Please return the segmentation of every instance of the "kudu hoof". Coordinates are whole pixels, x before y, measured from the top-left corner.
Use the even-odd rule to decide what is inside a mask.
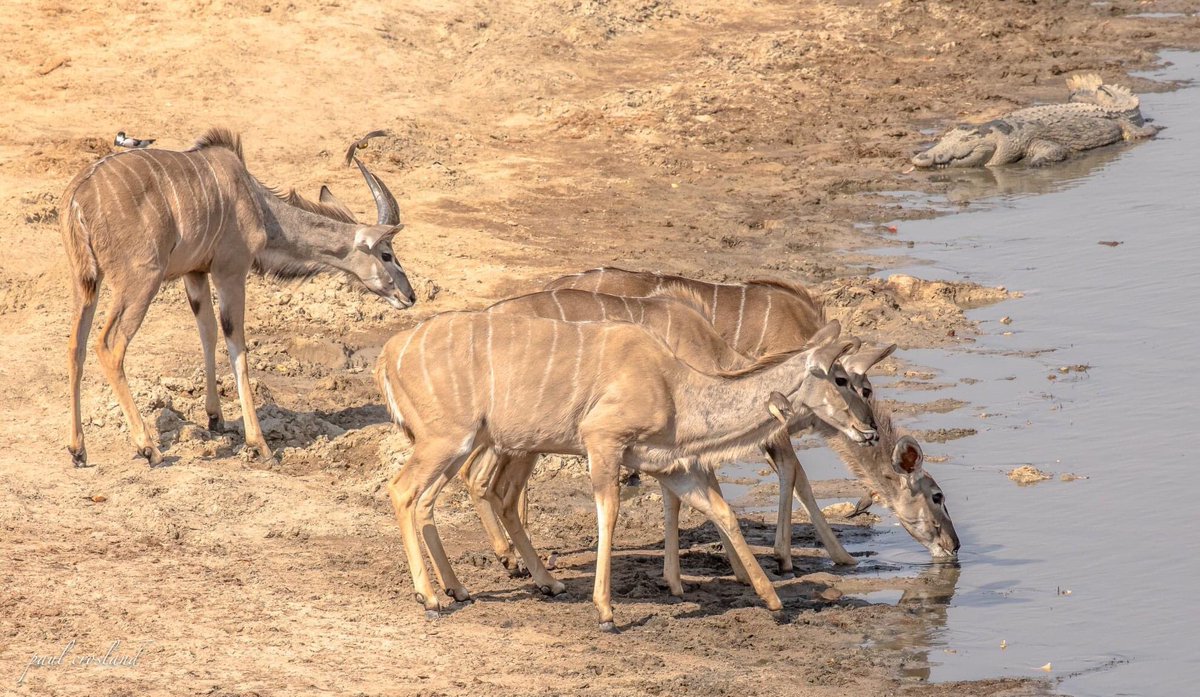
[[[219,415],[209,415],[208,420],[208,431],[215,433],[219,433],[224,431],[224,425],[223,418]]]
[[[145,447],[138,450],[138,455],[147,459],[148,465],[152,467],[158,466],[163,462],[163,458],[160,452],[155,447],[149,446],[151,447]]]
[[[86,449],[81,447],[81,448],[77,450],[67,447],[68,451],[71,455],[73,466],[77,468],[81,468],[88,467]]]
[[[606,622],[600,622],[598,627],[601,632],[612,634],[619,634],[620,632],[615,625],[614,621],[608,621]]]
[[[778,578],[784,580],[788,580],[793,579],[796,577],[794,572],[791,568],[787,570],[780,570],[777,574]]]
[[[539,591],[544,595],[551,597],[557,596],[565,592],[566,588],[562,582],[556,581],[550,585],[543,585],[539,586]]]
[[[473,600],[469,592],[464,588],[458,588],[456,589],[446,588],[446,595],[454,599],[455,602],[466,603],[471,603]]]

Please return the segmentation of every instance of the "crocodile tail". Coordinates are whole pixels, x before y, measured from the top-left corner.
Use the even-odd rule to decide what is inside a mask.
[[[1093,104],[1109,110],[1125,112],[1130,116],[1134,115],[1140,107],[1140,99],[1126,87],[1117,85],[1104,84],[1099,75],[1094,73],[1069,76],[1066,82],[1070,93],[1069,101],[1073,103],[1082,103]]]
[[[1103,83],[1101,77],[1095,73],[1089,73],[1085,74],[1073,75],[1067,78],[1066,83],[1071,97],[1071,101],[1091,101],[1090,97],[1094,96]],[[1084,97],[1082,100],[1076,97]]]

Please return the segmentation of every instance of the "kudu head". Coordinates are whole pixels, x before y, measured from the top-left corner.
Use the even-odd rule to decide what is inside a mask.
[[[382,131],[373,131],[351,145],[346,156],[346,165],[354,163],[359,169],[371,192],[377,206],[377,224],[360,226],[355,233],[352,250],[345,260],[347,270],[361,280],[368,289],[385,299],[395,308],[404,309],[412,306],[416,300],[412,287],[392,248],[391,239],[403,229],[396,200],[386,186],[357,158],[356,151],[365,147],[368,140],[386,133]],[[322,190],[322,202],[344,208],[327,190]]]
[[[862,498],[850,517],[865,513],[873,502],[878,500],[892,510],[909,534],[928,549],[935,560],[943,561],[955,558],[960,546],[942,491],[934,479],[923,467],[924,456],[920,445],[912,436],[900,436],[892,450],[890,467],[874,477],[876,489]]]
[[[873,444],[877,439],[874,416],[869,405],[853,387],[850,375],[840,360],[862,344],[856,339],[848,340],[840,339],[841,325],[834,319],[813,335],[802,350],[807,351],[806,378],[799,389],[793,396],[793,409],[798,417],[812,415],[828,426],[842,433],[852,440],[863,445]]]
[[[859,348],[845,356],[840,361],[848,374],[852,389],[865,400],[870,399],[874,391],[867,374],[870,369],[894,352],[897,347],[894,343],[884,347],[875,349]]]

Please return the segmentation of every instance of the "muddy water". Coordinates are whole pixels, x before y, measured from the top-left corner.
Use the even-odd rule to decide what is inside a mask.
[[[926,653],[930,680],[1001,676],[1051,676],[1068,695],[1200,695],[1200,516],[1195,509],[1200,486],[1196,397],[1200,389],[1200,128],[1200,86],[1143,97],[1143,111],[1168,128],[1154,141],[1100,152],[1056,168],[968,175],[939,173],[954,182],[949,198],[972,199],[968,212],[900,225],[900,238],[915,241],[913,256],[929,263],[903,270],[927,278],[957,278],[1022,290],[1026,297],[974,312],[988,333],[966,350],[903,352],[903,359],[936,369],[945,389],[897,394],[904,400],[956,397],[971,405],[951,414],[933,414],[907,426],[918,428],[975,428],[976,436],[926,447],[929,454],[949,456],[949,462],[929,466],[945,490],[964,548],[943,624],[928,636],[894,638]],[[862,546],[881,552],[864,573],[912,568],[926,557],[898,527]],[[1152,76],[1176,81],[1200,78],[1200,56],[1172,52],[1164,57],[1175,64]],[[1028,463],[1055,474],[1055,479],[1022,488],[1005,477],[1006,470]],[[818,477],[834,463],[814,462]],[[1058,477],[1066,472],[1087,478],[1066,482]],[[810,451],[805,463],[826,457]],[[1063,374],[1066,366],[1091,366]]]

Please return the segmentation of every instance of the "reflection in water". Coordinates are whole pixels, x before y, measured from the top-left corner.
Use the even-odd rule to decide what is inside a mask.
[[[904,591],[896,605],[909,611],[911,617],[879,644],[903,657],[901,672],[906,677],[928,681],[931,675],[932,664],[942,653],[943,639],[949,608],[954,596],[961,571],[960,565],[956,562],[929,565],[914,580],[914,585]]]
[[[930,181],[949,184],[945,199],[956,204],[969,203],[992,197],[1009,198],[1047,193],[1065,190],[1102,171],[1136,144],[1118,144],[1074,155],[1066,161],[1045,167],[1013,166],[936,170],[929,177]]]

